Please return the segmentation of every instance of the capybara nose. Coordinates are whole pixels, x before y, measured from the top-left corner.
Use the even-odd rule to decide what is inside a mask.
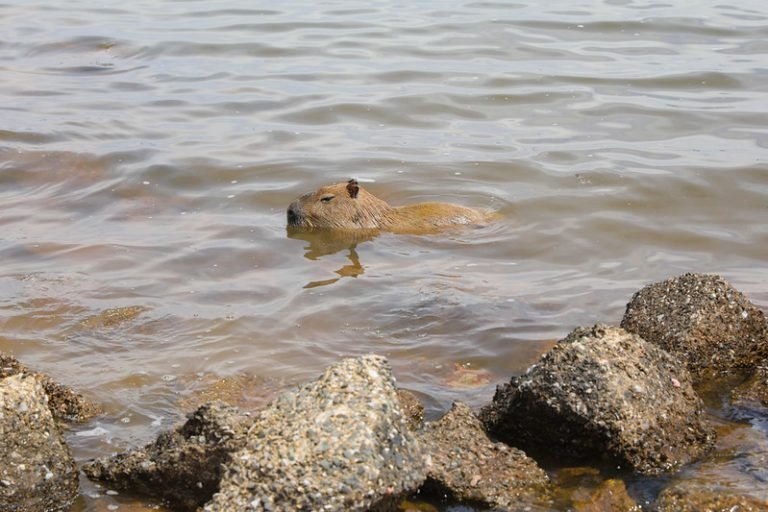
[[[297,226],[299,222],[300,217],[296,210],[296,203],[292,203],[287,210],[287,221],[288,225]]]

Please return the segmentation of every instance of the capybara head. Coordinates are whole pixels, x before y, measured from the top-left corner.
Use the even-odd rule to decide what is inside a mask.
[[[382,220],[392,208],[384,201],[377,198],[360,187],[357,180],[352,179],[345,183],[339,183],[322,187],[314,192],[303,195],[291,204],[287,210],[287,221],[289,226],[312,228],[364,229],[380,229]]]

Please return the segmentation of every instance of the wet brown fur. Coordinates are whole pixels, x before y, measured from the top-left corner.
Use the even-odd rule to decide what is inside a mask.
[[[465,225],[481,225],[487,223],[490,215],[486,212],[450,203],[430,202],[397,207],[392,206],[363,189],[354,179],[346,183],[339,183],[322,187],[314,192],[303,195],[289,206],[287,212],[289,226],[314,228],[359,229],[377,229],[398,233],[421,234],[435,233],[453,227]]]

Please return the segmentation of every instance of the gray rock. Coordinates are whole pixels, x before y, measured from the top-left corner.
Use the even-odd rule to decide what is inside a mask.
[[[492,403],[481,410],[481,418],[487,429],[506,442],[527,449],[543,450],[556,455],[580,459],[604,456],[639,474],[657,474],[674,470],[700,456],[712,447],[715,434],[703,418],[702,402],[692,389],[690,374],[678,360],[667,352],[620,328],[597,325],[591,328],[577,328],[554,347],[523,375],[512,379],[509,384],[498,387]]]
[[[719,276],[690,273],[647,286],[635,294],[627,306],[621,326],[628,331],[634,333],[676,355],[685,363],[697,382],[710,374],[724,373],[739,368],[753,369],[759,361],[768,356],[768,327],[764,314],[741,293]]]
[[[245,433],[253,419],[235,408],[220,402],[214,402],[202,406],[188,416],[188,420],[176,430],[161,434],[156,441],[142,448],[117,455],[109,459],[92,461],[84,465],[83,472],[92,479],[108,483],[111,487],[162,498],[172,507],[182,510],[194,510],[209,500],[217,490],[226,464],[230,459],[231,455],[245,445]]]
[[[454,403],[452,409],[438,421],[427,425],[422,437],[424,446],[431,459],[425,491],[449,495],[458,500],[496,509],[515,511],[531,510],[534,505],[544,507],[551,506],[551,491],[547,474],[521,450],[499,443],[492,442],[485,433],[479,420],[466,404]]]
[[[15,375],[0,380],[0,469],[0,510],[7,512],[35,512],[63,510],[77,497],[79,483],[76,465],[48,406],[48,398],[42,386],[34,377],[26,375]]]
[[[11,356],[0,352],[0,378],[8,377],[17,374],[32,375],[42,384],[49,398],[48,405],[56,419],[83,422],[101,413],[101,409],[96,405],[71,389],[54,381],[50,377],[33,371]]]
[[[348,511],[393,510],[404,495],[417,489],[425,479],[424,455],[420,444],[409,430],[400,406],[390,367],[386,359],[375,355],[342,361],[326,370],[319,380],[300,386],[298,390],[281,395],[266,409],[260,413],[249,433],[246,447],[235,454],[222,481],[220,491],[204,509],[209,512],[250,511],[344,510]]]

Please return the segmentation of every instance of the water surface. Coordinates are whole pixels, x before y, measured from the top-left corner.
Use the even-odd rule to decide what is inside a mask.
[[[630,295],[646,284],[688,271],[719,272],[764,310],[768,309],[768,9],[764,1],[586,1],[260,2],[142,1],[114,4],[86,0],[66,3],[8,1],[0,6],[0,328],[0,349],[76,388],[106,407],[107,415],[69,433],[79,461],[144,443],[179,420],[190,395],[217,379],[257,376],[267,393],[314,377],[340,357],[374,352],[389,356],[400,385],[419,393],[434,418],[458,398],[478,407],[490,399],[495,384],[528,367],[551,343],[579,325],[619,321]],[[359,243],[287,236],[284,208],[299,194],[352,176],[369,180],[367,189],[394,204],[436,199],[499,211],[504,219],[484,228],[428,237],[385,234]],[[150,506],[123,496],[109,496],[86,481],[75,511]],[[490,383],[469,388],[450,385],[456,365],[489,372]],[[92,320],[110,308],[137,308],[121,322]]]

